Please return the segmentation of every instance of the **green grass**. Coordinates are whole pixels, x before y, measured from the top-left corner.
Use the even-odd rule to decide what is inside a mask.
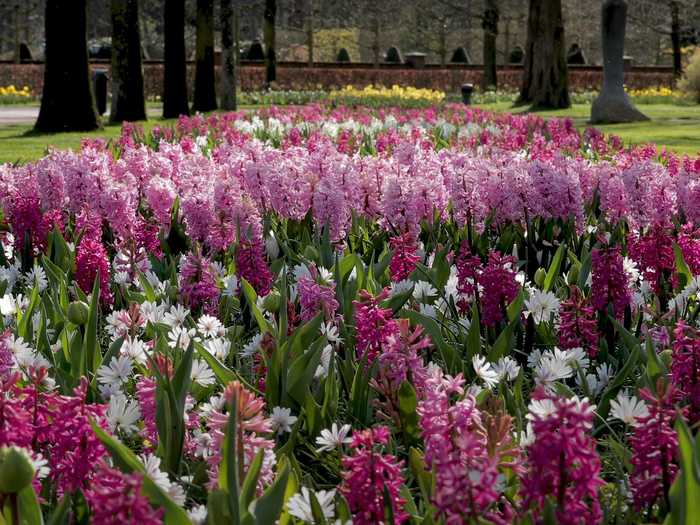
[[[616,124],[598,125],[592,126],[604,132],[620,136],[626,144],[656,143],[660,147],[665,146],[669,149],[681,154],[697,155],[700,150],[700,105],[644,104],[638,104],[638,109],[652,119],[650,121],[626,124]],[[569,109],[538,112],[544,117],[570,117],[579,129],[591,126],[587,122],[590,115],[590,105],[584,104],[575,104]],[[526,108],[513,108],[509,102],[479,105],[484,109],[517,113],[526,111]]]
[[[663,104],[641,104],[637,107],[653,120],[639,123],[602,125],[594,126],[604,132],[619,135],[626,144],[637,144],[653,142],[660,146],[665,146],[676,153],[695,155],[700,151],[700,105],[686,106]],[[103,129],[92,132],[76,132],[56,134],[37,134],[31,133],[32,126],[27,124],[12,124],[0,127],[0,163],[9,162],[25,162],[39,158],[44,155],[48,147],[60,149],[78,149],[82,137],[102,137],[109,140],[119,136],[120,125],[106,125]],[[591,106],[584,104],[577,104],[567,110],[547,111],[538,113],[544,117],[571,117],[578,128],[586,128]],[[480,105],[484,110],[522,112],[527,108],[513,108],[508,102]],[[147,122],[142,123],[147,132],[156,125],[169,125],[175,121],[153,118]]]

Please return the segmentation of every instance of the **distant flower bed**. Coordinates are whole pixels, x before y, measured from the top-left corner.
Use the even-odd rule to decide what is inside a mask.
[[[443,91],[410,87],[406,87],[395,85],[390,88],[381,86],[374,86],[370,85],[360,89],[352,86],[347,86],[341,89],[331,91],[328,98],[335,103],[346,105],[360,105],[372,107],[381,106],[422,107],[426,107],[440,103],[446,98]]]
[[[6,86],[0,86],[0,105],[4,105],[26,103],[32,100],[33,98],[28,86],[18,89],[13,85]]]

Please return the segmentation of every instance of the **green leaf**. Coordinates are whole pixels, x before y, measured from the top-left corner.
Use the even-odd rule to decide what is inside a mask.
[[[115,465],[126,473],[137,472],[143,474],[142,491],[153,505],[163,508],[165,512],[164,521],[165,525],[192,525],[185,511],[179,506],[160,488],[146,475],[145,467],[133,452],[115,438],[106,433],[101,427],[91,420],[91,425],[94,433],[110,453]]]
[[[510,322],[507,326],[500,334],[492,346],[488,356],[488,360],[495,363],[502,357],[508,354],[513,342],[513,334],[515,327],[521,321],[517,318]]]
[[[261,448],[256,455],[254,459],[249,466],[248,471],[243,482],[239,497],[239,504],[241,509],[246,512],[248,507],[254,498],[257,484],[263,461],[264,455],[264,449]]]
[[[100,346],[97,335],[99,310],[100,282],[99,270],[94,282],[91,300],[88,312],[88,318],[85,327],[85,336],[83,342],[84,347],[83,352],[85,356],[86,372],[93,375],[101,363],[102,358]]]
[[[692,281],[693,277],[692,273],[686,263],[680,246],[674,243],[673,248],[675,257],[676,269],[679,275],[679,281],[681,289],[688,285]]]
[[[56,508],[52,511],[48,521],[48,525],[64,525],[67,519],[71,504],[71,499],[70,494],[64,494]]]
[[[559,271],[566,249],[565,244],[562,243],[557,250],[553,258],[544,280],[543,291],[547,292],[551,290],[555,280],[559,273]]]
[[[415,324],[420,324],[425,330],[430,337],[433,343],[438,349],[447,367],[449,373],[453,374],[462,371],[462,362],[453,345],[448,345],[443,338],[440,326],[435,320],[420,313],[412,310],[404,310],[403,315]]]
[[[291,479],[289,465],[285,463],[272,485],[266,489],[262,496],[253,502],[251,510],[254,516],[257,525],[265,525],[275,523],[282,512],[287,492],[288,483],[295,483],[292,477]]]
[[[402,429],[409,442],[415,442],[419,440],[418,416],[417,411],[417,398],[415,389],[409,381],[404,381],[401,385],[398,392],[399,412]]]
[[[270,331],[270,328],[268,323],[260,311],[257,306],[257,294],[253,288],[245,278],[241,278],[241,284],[243,292],[254,318],[255,318],[261,333],[263,334]]]
[[[226,523],[232,523],[228,499],[228,495],[225,491],[217,489],[210,492],[207,501],[207,522],[211,525],[218,525]]]
[[[313,379],[316,370],[320,362],[322,348],[326,343],[325,337],[321,337],[313,344],[309,350],[295,359],[289,368],[287,386],[287,394],[300,405],[303,405],[307,390]]]
[[[17,500],[19,511],[20,523],[23,525],[43,525],[44,522],[40,506],[35,493],[33,486],[30,484],[17,494]]]
[[[677,417],[675,427],[679,440],[680,462],[680,472],[673,484],[669,493],[671,504],[670,513],[664,523],[668,525],[689,525],[695,523],[700,515],[700,477],[693,439],[689,429],[681,417]]]

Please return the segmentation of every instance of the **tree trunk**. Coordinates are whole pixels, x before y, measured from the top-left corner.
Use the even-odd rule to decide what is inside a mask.
[[[236,16],[234,12],[233,2],[239,0],[221,0],[221,45],[222,45],[220,82],[221,90],[221,108],[225,110],[236,110],[236,58],[234,28],[235,24],[234,20]]]
[[[276,0],[265,0],[263,35],[264,36],[265,52],[266,82],[266,87],[270,88],[271,83],[276,81],[276,53],[275,49],[276,41],[276,31],[275,22],[277,6],[276,5]]]
[[[111,68],[112,98],[110,117],[111,122],[146,120],[144,92],[144,83],[141,56],[141,46],[138,16],[138,0],[111,0],[112,42]]]
[[[214,8],[214,0],[197,0],[196,31],[196,63],[193,111],[206,112],[217,109],[215,82],[214,46],[214,24],[213,20]]]
[[[189,115],[187,88],[187,74],[184,26],[185,20],[185,0],[165,0],[164,17],[164,78],[163,101],[163,118],[176,118],[182,115]]]
[[[671,12],[671,35],[673,59],[673,70],[674,78],[677,79],[681,77],[682,73],[682,62],[680,36],[681,26],[679,12],[680,7],[678,1],[671,1],[669,5]]]
[[[526,53],[523,74],[523,81],[519,98],[517,104],[531,104],[533,109],[554,109],[571,107],[568,89],[568,72],[564,47],[565,42],[561,0],[530,0],[529,8]]]
[[[46,0],[45,27],[45,53],[44,82],[41,106],[35,129],[44,132],[75,131],[87,131],[100,127],[92,93],[88,60],[86,18],[87,20],[86,0],[72,0],[68,2],[61,0]]]
[[[483,37],[483,58],[484,68],[482,86],[484,90],[497,88],[497,70],[496,65],[497,51],[496,47],[498,30],[498,24],[500,15],[497,0],[486,0],[482,26],[484,32]]]
[[[373,18],[373,41],[372,45],[373,57],[373,64],[375,68],[380,68],[380,28],[379,15],[376,11]]]
[[[313,67],[314,61],[314,4],[313,0],[308,0],[309,6],[307,21],[307,39],[308,59],[308,63],[309,67]]]

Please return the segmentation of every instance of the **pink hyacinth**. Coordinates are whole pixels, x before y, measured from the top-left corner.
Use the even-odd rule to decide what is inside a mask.
[[[136,395],[144,426],[141,431],[141,435],[145,441],[145,447],[149,450],[155,450],[158,443],[158,434],[156,422],[156,412],[157,408],[156,401],[156,383],[154,379],[145,376],[138,379],[136,383]]]
[[[660,293],[667,278],[675,268],[675,258],[673,248],[673,238],[663,228],[656,226],[644,235],[630,235],[628,242],[628,249],[630,257],[634,260],[642,271],[645,281],[650,283],[655,293]]]
[[[264,296],[268,294],[272,287],[274,279],[265,259],[265,253],[262,241],[255,239],[251,240],[241,239],[236,251],[236,262],[237,274],[248,281],[259,296]]]
[[[556,508],[557,523],[564,525],[582,525],[601,523],[602,514],[597,491],[604,483],[600,476],[600,460],[596,452],[596,442],[590,435],[595,408],[585,399],[581,400],[548,395],[542,389],[533,393],[532,398],[547,408],[541,411],[532,411],[528,417],[532,420],[535,440],[528,450],[528,468],[521,487],[524,509],[531,509],[536,517],[541,517],[548,498],[552,498]]]
[[[304,322],[307,322],[314,318],[318,313],[322,312],[325,320],[332,320],[339,306],[335,293],[335,284],[321,284],[316,281],[316,272],[315,268],[311,268],[312,275],[301,277],[298,282],[298,289],[301,308],[301,317]]]
[[[639,511],[655,503],[662,497],[666,498],[678,471],[678,467],[675,461],[678,445],[678,438],[673,426],[678,415],[677,408],[674,406],[678,393],[672,384],[666,385],[660,377],[656,386],[656,394],[646,389],[639,389],[639,395],[647,404],[649,415],[639,418],[629,442],[633,452],[631,458],[633,469],[630,479],[630,484],[635,507]]]
[[[13,352],[9,347],[8,340],[12,336],[11,331],[7,330],[0,334],[0,382],[8,378],[12,372],[15,366],[15,360]]]
[[[353,301],[355,310],[356,346],[357,357],[363,358],[366,354],[368,366],[372,364],[381,350],[381,346],[389,337],[398,335],[399,331],[396,321],[392,319],[393,311],[389,308],[383,308],[379,306],[379,302],[387,298],[389,293],[388,289],[384,289],[376,298],[365,290],[359,292],[360,301]]]
[[[385,521],[385,491],[389,495],[389,504],[391,505],[395,524],[402,524],[410,517],[404,509],[405,502],[400,495],[401,486],[405,483],[402,472],[403,464],[392,455],[382,453],[382,447],[388,443],[390,434],[389,429],[383,426],[380,426],[354,433],[350,445],[353,454],[342,458],[343,473],[340,491],[346,498],[355,525],[376,525]]]
[[[90,522],[95,525],[120,525],[124,524],[159,525],[163,523],[163,509],[153,509],[148,500],[142,493],[143,474],[125,474],[102,463],[99,467],[90,486],[83,492],[91,511]]]
[[[448,525],[455,525],[478,520],[481,516],[491,523],[506,525],[510,516],[510,510],[507,505],[502,512],[497,508],[502,495],[497,487],[499,455],[491,453],[487,431],[483,424],[481,414],[472,395],[464,396],[464,381],[461,374],[454,378],[445,375],[436,366],[426,381],[425,398],[419,402],[418,411],[420,419],[421,435],[425,445],[425,461],[427,469],[434,473],[434,490],[432,501]],[[507,454],[518,455],[506,444]],[[510,466],[517,472],[521,471],[516,462]]]
[[[559,345],[562,349],[583,348],[591,358],[597,355],[599,335],[597,329],[597,323],[595,311],[578,287],[573,284],[570,288],[570,294],[568,299],[561,302],[559,310],[560,321],[559,330]]]
[[[76,281],[84,293],[88,294],[92,292],[95,280],[99,273],[100,295],[100,299],[103,304],[110,304],[113,300],[109,285],[110,281],[109,259],[106,250],[99,240],[88,238],[84,238],[78,246],[76,256]]]
[[[625,273],[619,247],[607,247],[609,248],[593,249],[591,254],[592,260],[592,284],[591,289],[593,306],[599,311],[607,311],[608,305],[612,305],[614,317],[622,318],[625,309],[630,303],[630,293],[628,285],[628,279]]]
[[[264,415],[265,401],[247,389],[238,381],[233,381],[226,386],[223,396],[226,401],[227,412],[213,410],[206,423],[212,438],[211,449],[213,454],[207,458],[210,488],[218,488],[218,474],[223,455],[224,438],[230,415],[228,415],[235,398],[236,403],[233,407],[236,412],[236,432],[241,440],[237,442],[240,449],[235,452],[245,459],[242,468],[244,473],[260,450],[264,453],[263,462],[257,485],[258,494],[274,480],[274,471],[275,457],[274,452],[275,442],[264,436],[272,432],[272,421]]]
[[[489,254],[488,262],[483,269],[479,278],[479,284],[484,288],[481,296],[482,320],[487,326],[494,326],[504,319],[503,314],[506,308],[515,298],[519,291],[520,287],[516,280],[515,264],[517,260],[510,256],[502,256],[498,251],[494,251]]]
[[[689,404],[688,418],[691,425],[700,420],[700,335],[696,329],[686,324],[683,320],[679,320],[674,331],[674,337],[671,370],[671,380],[682,396]]]
[[[217,284],[217,276],[213,268],[210,260],[198,254],[193,253],[189,253],[185,259],[180,272],[180,290],[184,303],[193,309],[201,308],[206,313],[210,315],[216,315],[218,308],[220,291]]]
[[[416,253],[417,247],[413,234],[407,231],[406,233],[392,237],[390,240],[390,245],[392,252],[392,257],[389,266],[391,281],[398,282],[408,278],[411,273],[415,270],[419,258]]]

